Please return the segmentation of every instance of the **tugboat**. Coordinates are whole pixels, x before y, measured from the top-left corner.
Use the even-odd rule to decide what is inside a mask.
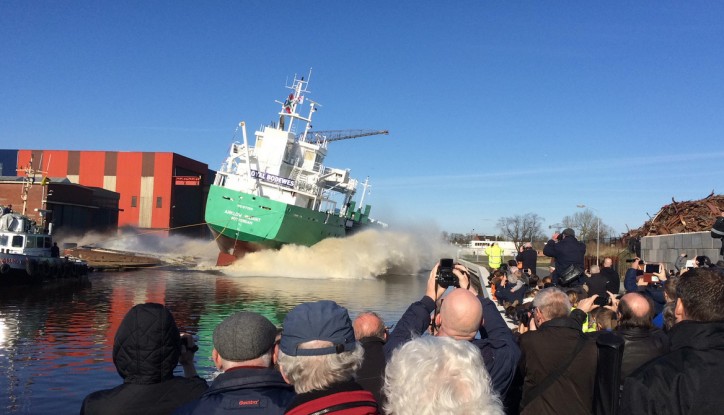
[[[24,201],[22,214],[13,212],[11,206],[0,206],[0,284],[21,284],[38,283],[51,280],[83,281],[88,272],[88,267],[85,261],[68,257],[60,257],[60,250],[52,240],[51,234],[33,220],[25,215],[27,196],[34,181],[35,172],[30,166],[26,171],[25,180],[21,197]]]
[[[36,223],[26,216],[19,214],[8,212],[0,215],[0,283],[37,283],[46,280],[69,279],[79,280],[88,273],[88,268],[85,262],[72,259],[68,257],[63,258],[59,257],[59,249],[53,244],[51,235],[39,229]],[[55,251],[58,256],[52,256]]]
[[[278,123],[271,123],[255,133],[256,141],[254,146],[248,145],[245,122],[239,124],[244,141],[234,142],[209,191],[205,213],[205,219],[220,249],[217,265],[227,265],[247,253],[263,249],[276,249],[287,243],[310,246],[328,237],[343,237],[371,224],[385,225],[369,217],[371,206],[362,204],[369,184],[365,180],[359,206],[354,199],[359,182],[349,176],[349,170],[324,166],[328,143],[333,141],[389,133],[383,130],[356,130],[312,131],[311,118],[321,105],[307,98],[309,77],[297,79],[295,75],[292,85],[286,87],[292,91],[284,101],[275,101],[281,105]],[[308,105],[308,115],[300,115],[299,110]],[[300,132],[296,131],[298,122],[302,127]]]

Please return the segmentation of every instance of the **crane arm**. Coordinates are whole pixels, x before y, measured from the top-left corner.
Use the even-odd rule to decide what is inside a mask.
[[[315,144],[319,144],[323,142],[328,142],[377,135],[389,135],[389,130],[372,130],[358,129],[356,130],[337,130],[311,131],[307,132],[307,140],[305,141]],[[299,133],[296,138],[300,140],[304,133]]]

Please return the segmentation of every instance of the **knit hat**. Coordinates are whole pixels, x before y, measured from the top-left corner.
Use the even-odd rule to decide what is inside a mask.
[[[257,313],[242,311],[231,315],[222,321],[215,329],[213,333],[213,343],[216,350],[223,359],[231,361],[240,362],[251,360],[261,356],[273,347],[277,331],[276,327],[265,317]]]
[[[562,234],[568,236],[575,237],[575,233],[573,229],[569,228],[567,228],[562,231]]]
[[[283,353],[290,356],[313,356],[340,353],[355,350],[356,342],[352,324],[347,310],[333,301],[323,300],[317,302],[303,303],[291,310],[284,320],[280,348]],[[315,340],[329,341],[335,345],[329,347],[310,349],[300,349],[298,345]]]

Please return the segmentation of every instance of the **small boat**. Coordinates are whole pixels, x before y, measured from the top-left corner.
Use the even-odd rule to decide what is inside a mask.
[[[207,198],[205,219],[220,249],[217,265],[227,265],[247,253],[263,249],[276,249],[286,244],[310,246],[326,238],[343,237],[370,225],[385,225],[369,217],[371,206],[362,204],[370,182],[365,180],[359,204],[354,198],[360,183],[350,176],[350,170],[324,166],[324,160],[328,152],[328,143],[340,140],[389,133],[383,130],[352,130],[312,131],[312,117],[320,106],[317,102],[309,100],[308,80],[295,76],[291,86],[286,87],[292,91],[284,101],[275,101],[281,105],[278,123],[272,122],[255,133],[255,145],[251,146],[247,139],[245,122],[239,124],[243,139],[232,143],[228,155],[215,177]],[[306,115],[299,114],[306,106]]]
[[[26,216],[4,209],[0,217],[0,284],[13,283],[37,283],[49,280],[81,280],[88,274],[88,267],[86,262],[69,257],[60,257],[57,245],[53,243],[51,235],[38,227],[36,223]]]
[[[79,259],[67,256],[61,258],[57,243],[53,242],[51,234],[52,224],[49,224],[47,230],[25,215],[30,188],[36,183],[35,176],[37,172],[32,166],[33,162],[32,156],[29,165],[24,169],[25,173],[23,188],[21,196],[23,203],[22,213],[15,213],[10,206],[0,206],[0,284],[21,284],[38,283],[46,281],[84,281],[88,271],[87,263]]]

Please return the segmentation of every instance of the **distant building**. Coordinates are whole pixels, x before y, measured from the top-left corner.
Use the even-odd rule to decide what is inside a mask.
[[[207,164],[170,152],[77,151],[61,150],[17,150],[16,165],[13,170],[28,165],[32,156],[34,168],[51,177],[67,178],[69,182],[85,186],[105,189],[119,194],[118,209],[118,226],[130,226],[198,237],[208,235],[208,230],[204,223],[204,209],[210,181],[214,172],[209,170]],[[7,161],[9,157],[5,153],[12,150],[0,150],[0,160],[4,174],[8,174]],[[55,194],[47,199],[50,204]]]

